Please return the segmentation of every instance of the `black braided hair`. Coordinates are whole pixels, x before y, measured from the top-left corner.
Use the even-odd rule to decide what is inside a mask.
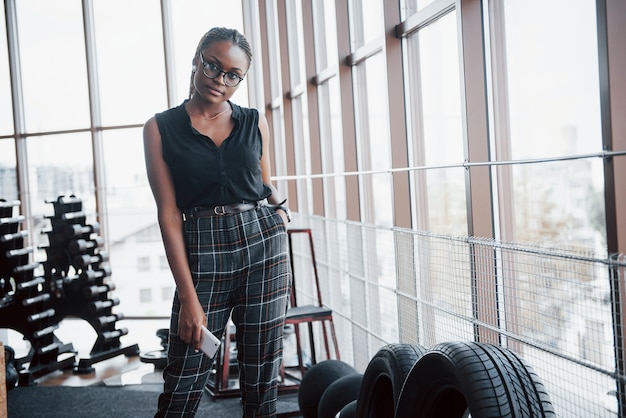
[[[195,64],[195,61],[201,51],[214,42],[223,41],[227,41],[241,48],[248,58],[248,64],[250,64],[252,59],[252,49],[246,37],[237,30],[223,27],[214,27],[204,34],[197,46],[192,63]],[[195,89],[193,83],[194,71],[192,71],[190,85],[189,96],[190,98]]]

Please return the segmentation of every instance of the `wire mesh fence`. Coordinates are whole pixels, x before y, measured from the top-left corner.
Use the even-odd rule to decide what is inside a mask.
[[[417,344],[427,348],[442,342],[459,341],[475,341],[500,345],[512,350],[532,367],[545,385],[558,417],[614,417],[619,415],[619,400],[623,395],[624,379],[623,360],[624,352],[620,294],[623,290],[626,261],[623,255],[608,256],[597,251],[564,246],[536,246],[504,243],[486,239],[437,235],[428,233],[313,217],[299,220],[308,222],[313,231],[324,304],[333,308],[342,359],[362,371],[382,345],[395,342]],[[304,300],[311,291],[307,287],[310,263],[305,262],[295,265],[294,276],[298,282],[299,300]],[[307,254],[298,252],[298,242],[294,242],[295,253],[306,260]]]

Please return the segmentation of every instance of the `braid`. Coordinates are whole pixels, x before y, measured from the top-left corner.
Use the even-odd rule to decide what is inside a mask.
[[[248,64],[250,64],[252,57],[252,50],[250,45],[245,36],[235,29],[231,29],[222,27],[214,27],[204,34],[199,43],[196,49],[192,63],[194,63],[197,56],[208,46],[214,42],[227,41],[241,48],[248,58]],[[194,74],[192,70],[189,96],[190,98],[194,90],[193,80]]]

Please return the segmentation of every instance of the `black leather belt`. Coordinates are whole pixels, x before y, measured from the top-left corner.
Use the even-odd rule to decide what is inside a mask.
[[[266,201],[258,201],[260,202],[240,203],[210,207],[196,207],[190,210],[184,210],[183,213],[185,219],[219,216],[230,214],[240,213],[255,209],[261,206],[266,206],[275,209],[281,206],[284,202],[274,205],[267,204]]]
[[[193,210],[184,211],[185,216],[191,218],[206,217],[219,216],[229,214],[240,213],[251,210],[256,208],[260,205],[257,201],[253,203],[240,203],[210,207],[198,207],[191,209]]]

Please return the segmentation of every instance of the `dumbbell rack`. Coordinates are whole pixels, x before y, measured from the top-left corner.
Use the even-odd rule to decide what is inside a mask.
[[[36,378],[57,370],[72,368],[75,362],[75,353],[72,344],[63,344],[53,333],[58,327],[59,321],[54,301],[54,295],[46,284],[46,279],[35,274],[41,263],[30,261],[33,248],[25,245],[27,230],[20,230],[20,225],[25,220],[24,216],[14,214],[14,208],[20,205],[19,201],[0,200],[0,328],[14,329],[22,334],[29,341],[31,346],[28,354],[24,357],[15,360],[19,375],[19,384],[24,385],[32,384]],[[28,370],[23,370],[26,363],[28,363]]]
[[[82,209],[82,201],[74,196],[60,196],[55,200],[46,202],[54,205],[54,214],[50,216],[51,230],[43,232],[48,236],[49,245],[45,249],[47,253],[47,260],[43,264],[45,277],[60,302],[56,307],[56,313],[59,318],[78,317],[88,322],[98,335],[88,358],[81,358],[74,370],[78,373],[90,373],[94,370],[93,364],[122,354],[129,356],[140,354],[137,343],[123,348],[119,338],[129,333],[126,327],[117,328],[116,322],[124,318],[123,313],[112,313],[113,308],[120,303],[119,298],[111,297],[109,293],[115,289],[115,285],[110,279],[111,271],[107,264],[109,258],[107,252],[102,251],[103,241],[99,234],[99,227],[98,223],[86,224],[86,216]]]

